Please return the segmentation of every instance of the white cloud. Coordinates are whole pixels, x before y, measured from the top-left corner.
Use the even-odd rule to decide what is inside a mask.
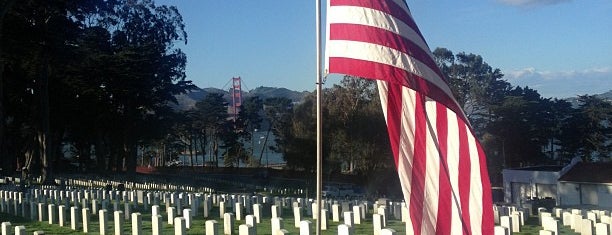
[[[513,85],[518,86],[527,86],[538,91],[544,97],[552,97],[563,98],[587,94],[598,94],[606,92],[612,89],[612,67],[601,67],[582,70],[560,71],[541,71],[534,68],[527,68],[505,72],[505,79]]]
[[[530,7],[547,5],[551,5],[572,1],[570,0],[497,0],[505,4],[522,7]]]

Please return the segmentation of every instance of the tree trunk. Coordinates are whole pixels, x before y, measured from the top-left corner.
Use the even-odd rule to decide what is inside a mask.
[[[42,53],[42,59],[40,79],[39,89],[40,115],[40,128],[38,132],[38,140],[40,148],[40,154],[42,167],[41,177],[42,175],[41,182],[44,184],[51,183],[52,177],[53,179],[52,165],[50,161],[51,150],[49,142],[50,135],[49,104],[49,92],[48,88],[49,84],[48,69],[48,57],[46,53],[46,46],[43,44]]]
[[[188,141],[188,148],[190,159],[190,165],[193,169],[194,165],[193,146],[194,144],[193,145],[194,140],[193,135],[189,134]]]
[[[206,150],[207,139],[205,134],[202,134],[201,139],[200,145],[203,161],[203,167],[206,167],[206,154],[207,148]]]

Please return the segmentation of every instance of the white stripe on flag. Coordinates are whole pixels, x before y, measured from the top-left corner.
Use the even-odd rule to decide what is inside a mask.
[[[374,9],[352,6],[335,6],[327,10],[329,11],[327,20],[328,24],[343,23],[363,25],[384,29],[388,31],[399,35],[413,42],[423,50],[431,55],[429,48],[425,42],[418,33],[414,31],[415,30],[401,21],[386,13]]]
[[[441,89],[448,97],[453,97],[452,93],[448,85],[429,67],[420,61],[400,51],[391,48],[370,43],[341,40],[330,40],[328,43],[328,53],[329,57],[339,57],[356,59],[365,61],[369,61],[393,66],[414,74],[430,82]]]
[[[426,175],[424,188],[425,192],[422,223],[421,234],[435,234],[439,202],[440,162],[440,153],[435,142],[438,141],[433,139],[433,136],[437,136],[436,130],[437,102],[428,100],[425,105],[427,117],[432,128],[427,128],[426,143],[427,148],[426,157]],[[434,130],[434,135],[429,131]]]
[[[458,135],[459,137],[458,122],[457,115],[453,112],[447,109],[448,130],[447,145],[447,164],[449,172],[451,188],[453,190],[451,193],[452,205],[451,207],[452,209],[451,234],[463,234],[462,229],[462,222],[459,216],[461,209],[459,194],[458,190],[459,186],[459,148]]]
[[[476,141],[470,130],[468,125],[465,126],[468,131],[468,139],[470,155],[471,163],[471,169],[470,173],[471,177],[470,192],[470,214],[471,230],[473,234],[481,233],[482,229],[482,220],[483,212],[481,206],[471,206],[474,205],[482,205],[483,195],[482,183],[480,168],[480,160]]]
[[[398,168],[398,173],[402,187],[402,190],[406,199],[406,204],[408,208],[408,213],[411,214],[410,209],[410,202],[412,176],[412,172],[414,149],[414,136],[415,116],[413,115],[416,104],[416,92],[403,86],[401,90],[402,94],[402,99],[401,124],[399,149]],[[411,234],[407,231],[413,232],[412,222],[406,222],[407,234]]]

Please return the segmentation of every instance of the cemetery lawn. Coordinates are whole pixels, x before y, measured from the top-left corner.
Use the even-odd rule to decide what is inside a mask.
[[[84,234],[82,230],[76,231],[71,230],[68,222],[68,227],[61,227],[56,224],[51,225],[47,222],[31,221],[31,220],[6,214],[0,213],[0,221],[10,221],[13,227],[21,225],[25,226],[28,234],[31,234],[35,231],[41,230],[48,234]],[[540,227],[538,217],[530,217],[522,228],[521,232],[513,234],[539,234]],[[284,229],[288,230],[291,234],[299,234],[299,229],[294,227],[292,212],[290,209],[284,209],[282,213],[285,217],[283,221],[284,225]],[[187,230],[187,234],[205,234],[204,226],[205,220],[201,214],[194,218],[193,224],[191,229]],[[372,234],[372,225],[371,214],[367,214],[369,219],[355,226],[355,235],[368,234]],[[142,228],[143,234],[151,234],[151,228],[152,228],[150,211],[140,211],[142,214]],[[264,215],[261,223],[257,225],[257,234],[271,234],[270,219]],[[389,227],[393,228],[400,234],[405,234],[405,226],[401,221],[391,219],[388,223]],[[90,232],[87,234],[99,234],[98,215],[92,215],[90,221]],[[211,212],[212,218],[207,218],[206,220],[214,219],[218,222],[220,234],[223,234],[223,220],[218,217],[218,209],[214,207]],[[322,231],[322,234],[329,235],[333,235],[337,234],[337,230],[338,222],[332,222],[330,218],[327,231]],[[163,222],[164,225],[162,234],[174,234],[174,230],[173,226],[167,224],[167,219],[164,215]],[[131,228],[131,221],[125,221],[123,225],[123,230],[124,234],[130,234]],[[112,215],[109,216],[109,225],[106,230],[108,234],[114,234],[113,221]],[[567,227],[560,226],[560,234],[577,234]],[[245,223],[244,219],[240,221],[235,221],[234,234],[238,234],[238,226]],[[314,232],[315,227],[314,222],[311,227]]]

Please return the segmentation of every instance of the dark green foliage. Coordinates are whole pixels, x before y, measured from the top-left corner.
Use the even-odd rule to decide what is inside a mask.
[[[131,1],[126,0],[110,1],[52,1],[15,1],[2,19],[2,45],[9,50],[2,50],[0,56],[2,64],[2,94],[1,118],[7,126],[0,139],[10,134],[15,141],[5,143],[0,148],[17,158],[3,163],[3,167],[14,169],[15,164],[34,169],[41,165],[43,176],[50,174],[53,164],[61,162],[64,154],[63,146],[70,144],[73,152],[83,167],[92,164],[90,156],[95,151],[97,169],[134,170],[137,146],[162,138],[165,134],[150,126],[164,126],[171,114],[167,103],[175,101],[174,96],[192,87],[190,81],[185,80],[185,54],[174,46],[176,42],[187,42],[181,16],[175,7],[157,6],[151,0]]]

